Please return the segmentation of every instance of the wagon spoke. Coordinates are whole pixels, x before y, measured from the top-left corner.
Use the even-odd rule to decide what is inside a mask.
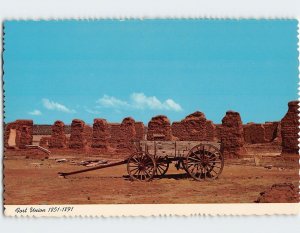
[[[145,170],[145,174],[149,175],[148,176],[148,177],[152,176],[146,171],[148,170]]]
[[[139,170],[139,168],[137,167],[132,169],[130,170],[132,171]]]
[[[139,170],[138,168],[136,171],[136,172],[133,173],[133,175],[136,175],[137,172],[138,174]]]
[[[139,164],[139,160],[138,162],[137,158],[133,157],[131,158],[134,160],[133,163]]]
[[[202,160],[191,157],[190,158],[190,159],[198,162],[201,162]]]

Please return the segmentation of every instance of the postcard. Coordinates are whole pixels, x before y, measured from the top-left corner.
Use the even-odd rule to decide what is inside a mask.
[[[296,214],[300,212],[299,197],[299,114],[298,85],[299,79],[298,20],[264,19],[119,19],[75,20],[8,20],[3,23],[4,121],[4,153],[3,158],[4,174],[4,211],[7,216],[144,216],[205,214],[222,215]]]

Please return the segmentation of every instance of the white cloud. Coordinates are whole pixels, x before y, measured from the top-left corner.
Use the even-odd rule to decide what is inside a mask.
[[[42,115],[42,114],[40,110],[34,110],[30,112],[28,112],[28,114],[37,116]]]
[[[176,111],[182,111],[182,109],[180,105],[173,100],[171,99],[167,99],[166,101],[162,102],[156,97],[154,96],[147,97],[144,93],[134,93],[129,97],[131,97],[132,103],[134,107],[142,109],[146,108],[153,109],[160,109]]]
[[[139,108],[143,109],[145,108],[156,109],[163,109],[164,107],[162,103],[154,96],[150,97],[145,96],[144,93],[132,93],[130,97],[133,103],[133,106],[137,107],[135,108]]]
[[[112,96],[104,95],[103,97],[98,100],[97,99],[97,103],[101,105],[101,106],[108,107],[124,107],[129,106],[127,102],[125,101],[123,101]]]
[[[182,107],[172,99],[168,99],[165,101],[160,101],[157,97],[153,96],[147,96],[143,93],[131,93],[129,101],[121,100],[115,97],[111,96],[105,95],[96,102],[99,104],[103,107],[109,107],[117,109],[126,109],[130,108],[137,109],[143,109],[160,110],[181,111],[182,111]]]
[[[62,104],[52,101],[48,99],[42,99],[43,105],[46,109],[59,111],[67,113],[74,113],[77,111],[68,108]]]
[[[167,99],[164,103],[165,107],[168,109],[170,109],[176,111],[182,111],[182,106],[181,108],[180,104],[176,103],[175,101],[171,99]]]

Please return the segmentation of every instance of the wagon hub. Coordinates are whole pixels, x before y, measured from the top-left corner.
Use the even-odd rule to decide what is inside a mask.
[[[141,170],[145,170],[145,166],[146,167],[144,163],[140,163],[138,166],[138,169]]]
[[[209,160],[209,159],[205,157],[206,158],[202,158],[201,166],[202,165],[204,167],[208,165],[210,161]]]

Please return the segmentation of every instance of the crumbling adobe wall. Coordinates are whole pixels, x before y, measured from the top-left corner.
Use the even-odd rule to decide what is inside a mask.
[[[136,136],[136,140],[144,140],[145,130],[145,128],[143,122],[136,122],[135,125]]]
[[[187,132],[185,127],[183,123],[182,125],[182,122],[173,122],[171,127],[172,135],[172,136],[176,137],[177,140],[182,141],[187,140],[189,137],[188,132]]]
[[[5,125],[4,141],[4,144],[5,148],[10,148],[9,142],[9,138],[11,134],[11,130],[12,130],[16,131],[17,129],[17,127],[16,122],[12,122]],[[15,145],[16,144],[16,140],[14,140]]]
[[[108,149],[109,131],[109,129],[107,121],[104,119],[94,119],[93,128],[92,138],[92,142],[91,147],[96,148],[98,148],[106,150]]]
[[[115,147],[117,147],[117,145],[120,141],[121,143],[121,132],[120,125],[122,124],[118,123],[110,123],[108,124],[110,139],[109,137],[109,142],[110,146]]]
[[[277,126],[275,138],[273,139],[273,143],[275,143],[281,145],[282,145],[282,141],[281,128],[281,121],[280,123],[279,121]]]
[[[85,138],[84,135],[85,122],[81,120],[77,119],[75,119],[72,121],[71,128],[71,133],[69,143],[69,148],[74,149],[83,149],[86,147],[86,143],[87,143]]]
[[[16,123],[18,127],[17,130],[17,134],[19,131],[20,136],[16,138],[20,139],[19,140],[19,144],[18,142],[17,145],[20,149],[25,149],[26,147],[26,145],[31,145],[33,140],[32,130],[33,126],[33,121],[31,120],[17,120]]]
[[[198,141],[209,140],[213,138],[214,132],[212,132],[212,131],[214,127],[211,122],[207,122],[205,115],[201,112],[197,111],[187,116],[182,120],[179,122],[173,122],[172,127],[172,135],[177,138],[181,141]],[[207,135],[207,131],[209,131],[208,136]]]
[[[213,123],[213,122],[209,120],[207,121],[206,122],[206,140],[209,141],[215,141],[217,140],[215,136],[215,133],[216,127]]]
[[[32,130],[33,126],[33,121],[31,120],[17,120],[14,122],[8,123],[5,128],[4,143],[4,144],[6,148],[10,148],[9,144],[10,136],[14,136],[14,141],[13,143],[15,148],[25,149],[27,145],[31,145],[33,140]],[[15,135],[11,135],[11,130],[15,130]]]
[[[50,144],[51,137],[48,137],[44,136],[40,138],[39,145],[40,146],[45,148],[49,148],[49,144]]]
[[[61,121],[57,120],[59,121],[55,121],[54,125],[52,127],[52,132],[51,137],[49,143],[49,148],[66,148],[66,141],[65,128],[65,124]]]
[[[33,125],[33,135],[51,135],[52,133],[52,126],[54,125],[44,125],[46,124],[36,125],[37,124]],[[71,129],[70,125],[65,125],[64,128],[65,134],[70,134]]]
[[[182,121],[183,126],[184,124],[185,129],[188,134],[188,138],[185,140],[196,141],[201,141],[206,140],[206,118],[204,114],[204,113],[197,111],[189,115],[183,120]]]
[[[16,148],[25,149],[27,145],[31,145],[32,143],[33,138],[32,134],[33,122],[32,120],[17,120],[15,121],[7,124],[5,128],[4,143],[5,148],[10,148],[9,144],[9,140],[13,140],[8,137],[13,136],[14,138],[14,142],[12,142]],[[15,135],[11,135],[11,130],[15,130]]]
[[[91,147],[93,138],[93,127],[92,127],[89,125],[85,125],[84,130],[84,137],[86,141],[86,145],[89,147]]]
[[[118,151],[119,150],[132,151],[135,149],[134,146],[134,141],[136,138],[135,120],[134,119],[130,117],[125,117],[127,118],[124,118],[120,126],[120,132],[121,130],[120,139],[121,139],[117,146]]]
[[[244,134],[244,138],[245,142],[250,144],[263,143],[267,142],[265,135],[265,129],[263,125],[264,124],[249,123],[243,126]]]
[[[171,127],[169,119],[166,116],[162,115],[157,115],[159,116],[152,117],[148,124],[147,136],[147,140],[151,141],[156,140],[157,140],[156,137],[159,137],[159,140],[166,141],[171,140],[172,138],[171,131]]]
[[[292,101],[288,103],[288,110],[285,116],[282,118],[281,123],[282,146],[282,153],[293,153],[298,154],[298,149],[299,151],[298,145],[298,141],[299,135],[298,137],[299,129],[299,119],[298,115],[299,113],[298,107],[299,109],[299,101]]]
[[[263,124],[263,126],[265,130],[265,138],[267,142],[271,142],[277,137],[277,133],[279,122],[265,122],[265,124]]]
[[[221,151],[225,157],[226,158],[239,158],[245,151],[243,145],[244,147],[244,142],[243,127],[241,118],[239,113],[237,112],[231,111],[227,111],[226,114],[222,120],[221,139]]]
[[[220,142],[221,140],[222,126],[222,124],[215,124],[215,131],[214,136],[215,134],[216,141]]]

